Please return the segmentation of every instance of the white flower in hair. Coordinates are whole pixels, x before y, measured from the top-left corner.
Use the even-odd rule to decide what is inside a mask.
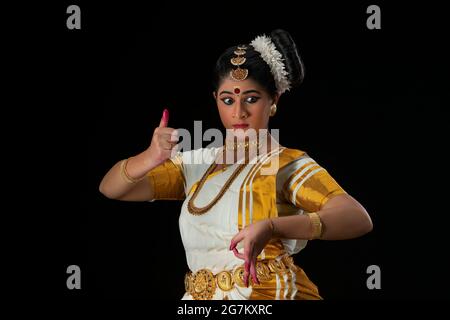
[[[269,66],[272,74],[274,78],[278,93],[281,94],[290,89],[290,83],[287,77],[288,73],[285,69],[285,65],[283,61],[282,54],[277,50],[275,45],[269,37],[265,35],[257,37],[250,43],[257,52],[259,52],[262,58]]]

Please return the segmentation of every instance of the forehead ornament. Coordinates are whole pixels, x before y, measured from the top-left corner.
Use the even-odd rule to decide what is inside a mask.
[[[230,71],[230,76],[233,80],[238,81],[242,81],[246,79],[248,75],[248,69],[242,68],[240,66],[245,63],[246,59],[245,56],[247,47],[245,45],[241,45],[236,48],[238,49],[233,52],[236,56],[230,59],[230,61],[232,65],[238,67]],[[235,94],[236,92],[236,87],[235,89]]]

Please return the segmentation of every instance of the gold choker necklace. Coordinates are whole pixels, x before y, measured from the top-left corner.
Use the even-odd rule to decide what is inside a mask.
[[[248,150],[250,146],[254,146],[258,149],[260,148],[261,144],[258,140],[252,140],[254,141],[239,142],[235,142],[231,144],[227,143],[225,145],[226,150],[232,150],[243,149]]]

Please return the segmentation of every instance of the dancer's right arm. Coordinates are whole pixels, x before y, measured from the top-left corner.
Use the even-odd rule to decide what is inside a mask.
[[[126,164],[126,171],[129,177],[139,182],[131,183],[126,180],[121,172],[121,161],[115,164],[106,174],[102,180],[99,187],[99,191],[108,198],[127,201],[145,201],[152,200],[154,196],[154,189],[153,191],[151,185],[147,180],[146,175],[149,171],[158,166],[171,157],[172,153],[172,149],[176,144],[177,138],[175,129],[167,127],[169,118],[169,114],[167,109],[165,109],[159,126],[154,131],[150,146],[146,150],[139,154],[130,158]]]

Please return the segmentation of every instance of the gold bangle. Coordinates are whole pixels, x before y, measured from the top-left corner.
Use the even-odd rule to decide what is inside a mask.
[[[127,183],[132,184],[136,183],[142,179],[135,179],[130,176],[129,175],[126,169],[126,165],[127,165],[129,158],[122,161],[120,165],[120,172],[122,177]]]
[[[313,212],[311,213],[307,213],[308,217],[309,216],[312,226],[313,230],[312,229],[312,234],[310,238],[310,240],[316,239],[320,239],[322,235],[323,230],[322,227],[322,223],[320,217],[317,213],[318,212]]]

